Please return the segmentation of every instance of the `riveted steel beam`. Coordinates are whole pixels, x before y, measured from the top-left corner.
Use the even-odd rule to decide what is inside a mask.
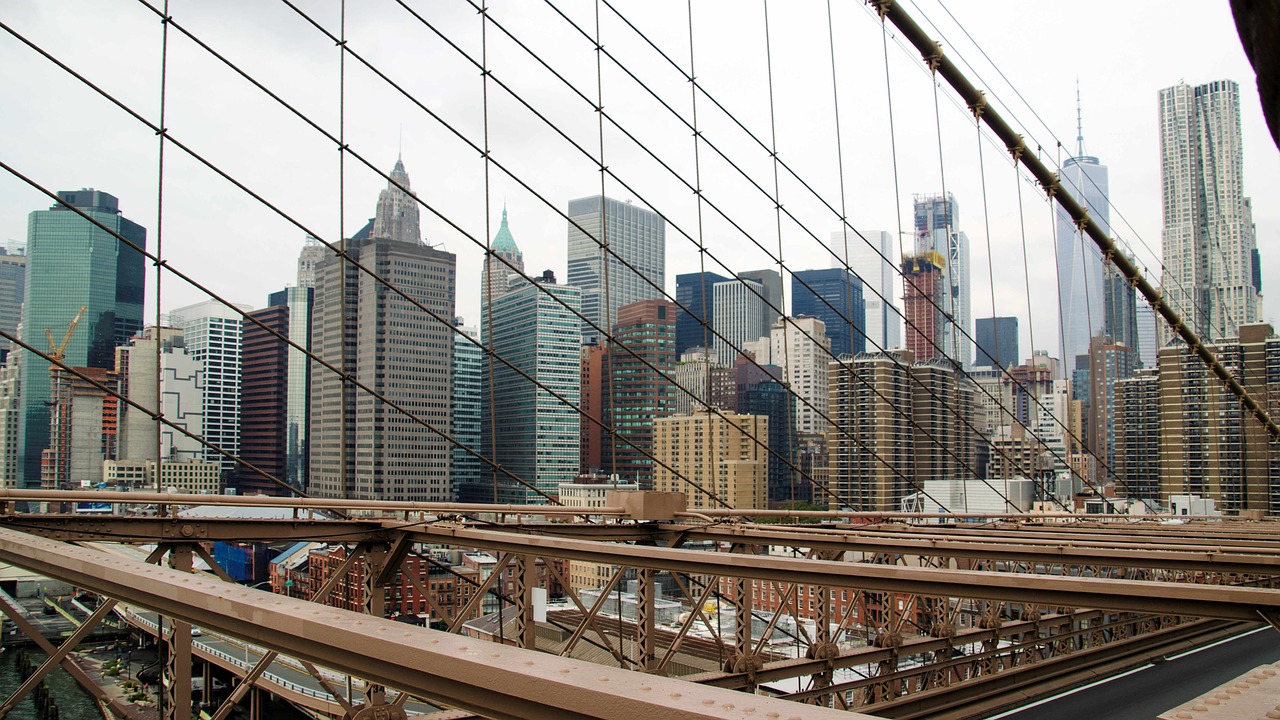
[[[410,626],[395,621],[328,607],[154,566],[93,549],[76,547],[0,528],[0,560],[177,618],[251,641],[308,662],[316,663],[448,705],[494,718],[592,718],[664,720],[722,720],[747,717],[835,718],[873,720],[869,716],[813,707],[579,661]]]

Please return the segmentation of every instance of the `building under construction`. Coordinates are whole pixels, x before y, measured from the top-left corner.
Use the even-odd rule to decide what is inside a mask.
[[[906,323],[906,347],[917,361],[927,361],[939,356],[945,348],[943,334],[946,319],[943,311],[942,282],[945,259],[936,251],[926,251],[920,254],[904,256],[901,267],[904,278],[904,300]]]

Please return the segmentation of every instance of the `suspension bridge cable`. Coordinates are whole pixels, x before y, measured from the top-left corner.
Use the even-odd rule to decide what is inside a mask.
[[[763,194],[768,197],[768,192],[748,175],[735,163],[722,152],[712,143],[704,137],[704,141],[707,142],[708,146],[717,151],[723,159],[725,159],[728,164],[738,170],[739,173],[752,184]],[[619,14],[619,17],[630,26],[648,42],[654,49],[665,57],[676,69],[684,74],[687,79],[688,77],[688,73],[684,73],[682,69],[673,61],[659,48],[650,40],[637,28],[626,18],[619,13],[615,8],[614,10],[615,14]],[[664,102],[646,85],[632,74],[626,67],[627,66],[621,64],[618,60],[614,59],[615,64],[616,63],[620,65],[618,66],[630,75],[643,87],[647,90],[666,107],[670,111],[674,113],[679,117],[679,115]],[[723,216],[737,229],[741,232],[747,237],[752,240],[753,244],[754,244],[764,252],[769,253],[769,251],[757,242],[742,228],[732,221],[733,220],[722,212],[721,211],[722,216]],[[800,178],[792,172],[792,176],[796,178],[802,184],[812,192],[821,201],[830,209],[838,214],[838,212],[828,203],[819,195],[801,178]],[[814,234],[805,227],[803,223],[802,223],[788,212],[788,217],[790,217],[794,221],[812,237],[820,242],[821,242]],[[552,7],[558,11],[561,16],[565,18],[566,21],[573,25],[577,28],[576,24],[562,12],[560,12],[550,0],[546,0]],[[703,94],[714,102],[715,102],[714,98],[709,95],[709,94],[702,85],[696,83],[696,81],[690,80],[697,85],[697,89],[703,92]],[[965,329],[961,328],[961,335],[971,342],[973,341],[973,337]],[[660,164],[678,178],[684,181],[680,176],[671,169],[667,164],[663,163],[659,160]],[[752,135],[752,138],[756,140],[757,143],[761,145],[761,147],[768,151],[768,146],[763,143],[758,137]],[[1021,388],[1021,384],[1019,380],[1011,375],[1009,375],[1011,381],[1016,385],[1017,385]],[[746,129],[735,116],[733,119],[744,131],[750,134],[750,131]],[[857,234],[866,242],[866,238],[862,236],[860,232],[857,231],[856,228],[850,228]],[[980,386],[980,389],[992,399],[995,400],[995,398],[990,396],[990,393],[986,391],[986,389]],[[784,168],[789,169],[786,164],[786,163],[779,160],[779,164]],[[723,108],[719,103],[715,103],[722,111],[727,113],[728,111]],[[710,207],[719,210],[714,204],[708,201]],[[617,126],[625,133],[630,137],[630,134],[625,132],[626,130],[620,126]],[[839,310],[833,307],[832,306],[832,310],[839,314],[841,314]],[[825,302],[830,308],[830,303],[825,300],[827,299],[819,297]],[[846,261],[843,266],[848,270],[850,269]],[[533,56],[545,65],[545,62],[543,61],[535,55]],[[884,257],[882,252],[875,250],[883,259]],[[937,308],[936,302],[934,302],[930,297],[930,302]],[[564,79],[553,70],[552,71],[557,77],[561,77],[562,81]],[[579,28],[578,27],[579,32],[586,36],[586,33]],[[901,316],[901,312],[896,309],[895,306],[895,311]],[[1070,432],[1069,428],[1066,428],[1064,424],[1063,428]],[[523,47],[525,47],[517,40],[515,41]],[[526,48],[525,48],[530,54],[534,54]],[[829,253],[831,252],[829,249],[824,247]],[[641,147],[647,151],[649,149],[643,148],[643,144]],[[945,350],[941,352],[945,354]],[[607,0],[606,1],[606,5],[608,6]],[[784,212],[787,212],[785,209],[784,207]],[[833,256],[834,258],[834,253],[831,253]],[[939,307],[938,309],[940,312],[941,310]],[[510,35],[509,31],[508,33],[509,37]],[[608,53],[606,50],[606,56]],[[967,377],[967,372],[965,372],[965,373]],[[981,435],[980,431],[978,435]],[[613,59],[611,55],[611,59]]]
[[[577,93],[581,97],[586,100],[585,95],[584,97],[580,91],[578,91],[570,84],[556,71],[548,65],[546,63],[543,59],[535,54],[516,38],[508,31],[502,27],[501,23],[495,20],[494,22],[496,27],[498,27],[508,34],[518,45],[524,49],[536,60],[542,64],[551,72],[558,78]],[[707,199],[708,206],[713,208],[717,210],[721,215],[723,217],[746,237],[751,240],[754,245],[761,250],[772,257],[772,253],[766,248],[743,228],[739,225],[730,217]],[[651,150],[642,144],[632,136],[629,132],[615,121],[613,121],[616,127],[623,131],[626,135],[638,144],[641,148],[650,153],[651,157],[654,157],[662,166],[687,185],[689,183],[677,173],[667,164],[660,159],[653,155]],[[710,141],[706,140],[705,136],[701,136],[704,142],[707,142],[708,146],[714,149],[731,165],[738,169],[739,172],[743,174],[743,176],[761,192],[765,194],[767,198],[769,196],[766,190],[752,179],[735,164],[731,159],[726,156],[715,147]],[[584,38],[590,40],[590,35],[588,34],[580,27],[569,18],[562,13],[555,5],[548,0],[548,3],[568,22],[572,25],[582,34]],[[770,301],[759,292],[752,288],[748,285],[748,289],[754,294],[761,298],[765,302],[767,306],[777,311],[781,312],[778,308],[774,307]],[[830,302],[825,298],[815,292],[814,294],[836,313],[843,316],[840,312],[840,310],[830,305]],[[789,217],[796,222],[810,234],[810,236],[816,238],[811,231],[808,230],[798,219],[793,216],[788,212],[788,217]],[[551,126],[555,130],[563,135],[563,132],[557,127],[547,121],[541,114],[536,111],[532,111]],[[797,278],[793,276],[793,280],[797,280],[812,292],[813,290],[803,279]],[[612,176],[616,178],[625,188],[632,189],[621,179],[611,173]],[[443,37],[439,30],[436,29],[424,20],[418,18],[423,22],[429,26],[435,32]],[[721,262],[712,254],[712,259],[718,261],[716,262],[727,270],[728,270],[728,266]],[[976,428],[972,428],[971,423],[970,423],[962,418],[966,423],[970,425],[970,429],[974,430],[974,432],[979,434],[981,437],[981,433]],[[810,403],[803,397],[799,397],[799,399],[812,407]],[[672,224],[679,231],[679,227],[675,225],[669,219],[664,217],[668,223]],[[581,150],[580,146],[578,146],[571,140],[566,136],[566,140],[573,144]],[[628,74],[631,74],[629,70],[627,70],[625,66],[619,65],[623,70],[628,72]],[[670,110],[674,113],[676,111],[671,110],[670,106],[665,104],[665,101],[663,104]],[[687,237],[689,237],[688,233],[681,231],[681,234],[683,234]],[[844,266],[847,271],[850,270],[846,262]],[[657,97],[650,88],[649,92]],[[779,163],[785,168],[785,163]],[[609,55],[607,49],[604,54]],[[972,339],[966,332],[965,335],[966,337],[970,337]],[[636,78],[637,82],[640,83],[639,79]],[[648,88],[641,83],[642,86],[648,89]],[[973,473],[976,477],[978,473]],[[614,61],[616,63],[618,62],[615,58]],[[604,116],[609,117],[607,113]],[[829,418],[824,418],[826,419],[830,422]],[[458,52],[462,52],[460,48]],[[701,196],[705,199],[705,195]],[[665,290],[661,291],[665,294]],[[636,76],[630,75],[634,78]],[[448,42],[447,38],[444,39]],[[811,336],[808,337],[812,340]],[[514,92],[512,91],[509,90],[509,92]],[[782,211],[786,212],[785,209]],[[706,94],[704,89],[704,94]],[[517,94],[517,99],[519,99]],[[634,189],[631,190],[634,192]],[[883,257],[883,254],[880,255]],[[708,254],[710,254],[708,250]],[[945,355],[945,351],[943,351]],[[919,427],[917,423],[917,427]],[[927,431],[925,431],[927,435]]]
[[[1060,150],[1063,146],[1062,141],[1031,105],[942,0],[937,0],[938,4],[1015,94],[1022,103],[1048,132]],[[1083,174],[1088,186],[1093,187],[1103,198],[1107,206],[1116,213],[1162,271],[1162,283],[1170,278],[1178,288],[1184,289],[1181,280],[1170,272],[1160,256],[1151,247],[1115,204],[1110,200],[1109,193],[1104,192],[1092,177]],[[912,0],[912,5],[944,42],[950,45],[955,56],[961,60],[978,82],[988,87],[989,94],[997,99],[1017,125],[1026,130],[1029,138],[1038,143],[1035,137],[1019,119],[1010,105],[999,98],[989,83],[985,82],[972,63],[967,60],[955,45],[950,42],[937,24]],[[1058,164],[1058,173],[1075,191],[1078,196],[1084,197],[1084,188],[1067,178]],[[1132,245],[1122,238],[1116,238],[1121,243],[1132,252]],[[1199,307],[1194,294],[1190,294],[1194,309]],[[1144,263],[1144,270],[1149,272]]]
[[[339,247],[322,239],[315,233],[273,205],[259,194],[255,193],[216,166],[170,136],[169,141],[235,185],[242,191],[265,205],[273,211],[319,241],[354,267],[414,306],[426,313],[433,319],[446,325],[457,335],[480,347],[480,342],[467,335],[416,299],[410,297],[401,289],[343,252]],[[194,36],[177,22],[170,19],[171,25],[273,99],[337,145],[337,138],[322,128],[306,115],[298,111],[269,89]],[[154,130],[159,131],[154,125],[137,113],[40,48],[18,34],[1,21],[0,27],[9,32],[42,55],[141,122]],[[494,357],[529,381],[567,406],[574,407],[572,403],[495,352]],[[406,190],[390,176],[382,171],[348,145],[340,145],[345,153],[349,153],[376,174],[401,190]],[[447,223],[474,244],[482,246],[484,244],[472,236],[451,220],[433,207],[415,196],[411,196],[419,204]],[[712,493],[708,493],[695,483],[673,471],[682,480],[713,498],[719,499]],[[527,280],[530,279],[498,254],[496,258]],[[346,44],[342,44],[343,48],[363,63],[366,62]],[[589,319],[569,306],[565,305],[571,312],[575,312],[582,321],[590,323]],[[644,449],[625,439],[622,440],[643,453]],[[317,24],[316,27],[337,42],[336,38]],[[494,164],[510,176],[510,171],[495,161]],[[586,417],[607,430],[608,428],[594,418]],[[459,134],[459,136],[474,148],[475,144]],[[156,12],[145,0],[138,1]],[[552,294],[552,298],[564,305],[564,302]],[[540,495],[551,499],[546,493],[538,491]],[[432,112],[424,106],[418,105],[430,114]],[[528,185],[523,186],[535,193]],[[597,331],[601,329],[592,323]],[[519,178],[511,176],[519,182]]]

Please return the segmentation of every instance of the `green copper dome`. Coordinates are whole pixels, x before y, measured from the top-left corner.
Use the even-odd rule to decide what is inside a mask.
[[[507,214],[506,208],[504,206],[501,224],[499,229],[493,239],[491,247],[493,253],[511,257],[520,258],[522,255],[508,227]]]

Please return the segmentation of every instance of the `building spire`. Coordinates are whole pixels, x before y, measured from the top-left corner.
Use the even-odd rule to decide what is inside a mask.
[[[1077,110],[1077,138],[1078,148],[1077,157],[1083,157],[1084,153],[1082,127],[1081,100],[1079,77],[1076,78]]]

